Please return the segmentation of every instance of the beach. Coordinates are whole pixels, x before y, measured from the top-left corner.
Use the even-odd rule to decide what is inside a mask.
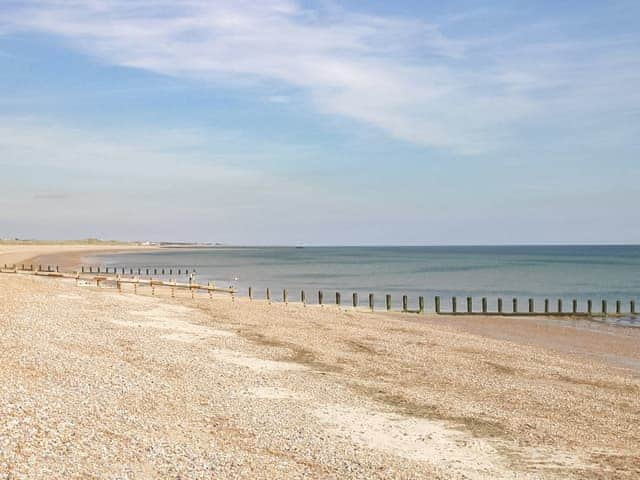
[[[162,289],[124,289],[79,285],[73,280],[0,273],[0,479],[33,478],[415,478],[434,479],[639,478],[640,469],[640,330],[575,319],[475,316],[443,317],[430,314],[373,313],[349,308],[260,301],[220,294],[212,297],[179,292],[175,299]],[[96,247],[0,246],[0,263],[10,264],[55,254],[60,265],[71,265]]]

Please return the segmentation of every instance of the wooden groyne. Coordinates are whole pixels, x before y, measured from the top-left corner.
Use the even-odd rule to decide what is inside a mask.
[[[611,309],[606,299],[598,300],[595,304],[592,298],[580,303],[576,298],[571,300],[570,307],[566,309],[563,298],[553,299],[546,298],[540,301],[528,297],[525,308],[520,308],[520,299],[516,297],[510,298],[507,302],[501,297],[496,298],[492,309],[488,297],[481,297],[478,309],[474,307],[474,297],[467,296],[459,302],[457,296],[448,297],[449,308],[445,308],[442,296],[433,296],[433,302],[430,306],[424,296],[417,296],[417,308],[410,308],[408,295],[401,295],[401,312],[423,314],[432,306],[435,314],[448,316],[463,315],[532,316],[550,316],[596,318],[609,317],[635,317],[638,313],[635,300],[627,302],[616,300]],[[25,265],[13,265],[9,266],[5,264],[0,273],[12,273],[74,279],[93,282],[98,286],[106,284],[113,285],[121,292],[124,285],[131,285],[136,294],[139,287],[149,287],[153,296],[156,288],[170,288],[172,298],[177,290],[189,290],[193,297],[196,292],[208,292],[211,296],[215,291],[236,295],[238,291],[232,287],[217,287],[214,283],[200,284],[195,281],[195,269],[179,267],[128,267],[82,266],[79,271],[69,272],[61,272],[59,266]],[[375,296],[372,292],[368,294],[366,303],[362,305],[358,292],[352,292],[350,302],[344,305],[341,291],[335,291],[335,302],[327,302],[323,290],[317,290],[317,306],[331,305],[376,311]],[[392,294],[384,294],[384,311],[393,311]],[[175,275],[187,275],[189,282],[179,282],[174,278],[163,279],[156,276]],[[293,299],[307,306],[308,298],[306,290],[300,290],[298,299]],[[264,298],[268,303],[277,302],[272,295],[272,289],[266,287]],[[287,289],[283,289],[281,299],[284,304],[291,302],[292,297]],[[248,287],[248,297],[250,301],[257,300],[254,287]],[[505,303],[510,306],[505,309]]]
[[[174,279],[164,280],[151,277],[143,278],[136,276],[122,276],[116,273],[110,276],[106,273],[80,271],[70,272],[61,272],[58,266],[43,268],[39,266],[35,268],[25,268],[25,264],[21,268],[16,265],[10,267],[6,265],[0,269],[0,273],[5,273],[74,279],[77,284],[81,281],[94,283],[99,287],[107,285],[114,286],[122,293],[124,285],[131,285],[135,294],[139,287],[149,287],[152,295],[155,295],[155,289],[165,287],[170,289],[173,298],[176,290],[187,290],[191,292],[192,297],[198,292],[206,292],[211,296],[214,292],[227,293],[233,296],[238,292],[234,287],[218,287],[214,283],[200,284],[196,282],[193,272],[189,274],[189,282],[179,282]]]

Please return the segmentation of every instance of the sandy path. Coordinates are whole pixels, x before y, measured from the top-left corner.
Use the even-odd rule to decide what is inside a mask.
[[[588,330],[571,324],[500,322],[500,331],[511,340],[496,339],[491,324],[505,319],[447,320],[354,312],[329,308],[275,305],[228,298],[169,299],[89,287],[75,287],[74,282],[0,274],[0,419],[0,478],[309,478],[637,478],[640,473],[637,454],[640,443],[640,371],[632,362],[639,359],[640,331],[600,326]],[[544,348],[540,332],[529,342],[522,326],[534,330],[543,327],[550,339],[562,330],[563,348]],[[589,346],[616,338],[607,354],[591,355]],[[620,355],[630,361],[624,368],[618,362]]]

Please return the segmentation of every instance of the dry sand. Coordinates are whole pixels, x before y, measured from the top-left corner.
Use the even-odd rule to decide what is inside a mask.
[[[33,478],[447,478],[459,479],[608,478],[640,478],[640,330],[582,321],[522,318],[464,317],[459,318],[359,312],[331,307],[273,304],[226,297],[169,298],[168,291],[152,298],[148,289],[118,293],[115,289],[76,285],[74,281],[0,274],[0,479]]]

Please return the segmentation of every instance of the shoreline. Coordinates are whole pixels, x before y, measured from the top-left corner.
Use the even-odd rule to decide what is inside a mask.
[[[0,427],[6,446],[0,454],[0,466],[8,457],[12,473],[35,478],[46,467],[80,476],[142,475],[141,462],[148,476],[271,478],[280,476],[358,478],[609,478],[632,479],[639,473],[635,456],[640,442],[640,332],[523,318],[414,316],[265,302],[218,295],[210,297],[182,292],[172,299],[168,291],[140,288],[137,295],[126,285],[123,291],[28,275],[0,275],[0,288],[7,293],[0,328],[0,412],[7,420]],[[62,451],[54,449],[58,437],[70,439]],[[27,462],[26,451],[38,452]]]

